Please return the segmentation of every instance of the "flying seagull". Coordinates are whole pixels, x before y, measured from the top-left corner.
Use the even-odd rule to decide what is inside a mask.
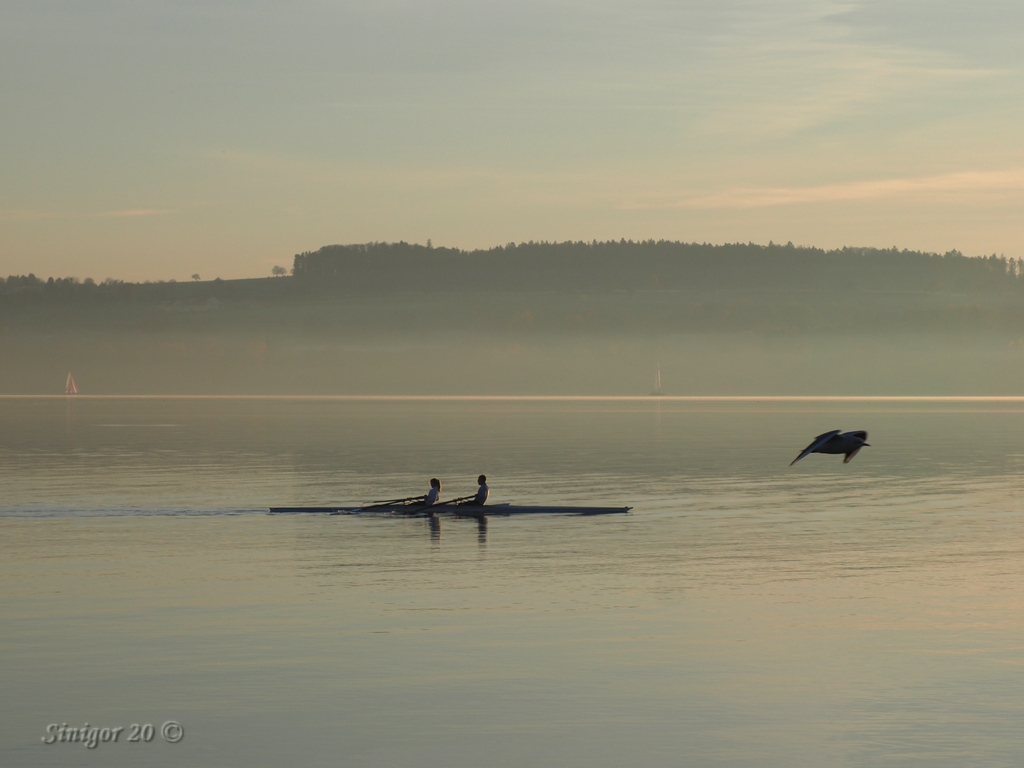
[[[845,454],[844,463],[848,463],[858,453],[861,448],[869,445],[866,441],[869,434],[865,431],[855,431],[843,433],[839,430],[834,430],[818,436],[791,462],[791,466],[811,453],[840,454]]]

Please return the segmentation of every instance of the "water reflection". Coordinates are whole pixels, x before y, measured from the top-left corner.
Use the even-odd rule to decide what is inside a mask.
[[[478,544],[482,547],[486,547],[487,542],[488,522],[488,518],[484,511],[474,511],[482,508],[467,505],[459,509],[458,513],[453,516],[457,520],[466,520],[473,519],[477,524],[477,538]]]
[[[69,437],[72,433],[77,421],[77,415],[74,397],[66,397],[66,433]]]
[[[145,753],[147,765],[271,766],[329,764],[344,752],[362,768],[408,764],[460,768],[488,763],[611,766],[740,765],[1021,765],[1020,718],[1024,677],[1019,638],[1024,635],[1024,516],[1019,513],[1024,409],[931,408],[784,404],[768,407],[593,404],[483,405],[81,401],[0,404],[0,605],[1,689],[17,706],[0,719],[0,764],[80,764],[93,753],[49,752],[35,741],[52,718],[119,726],[138,714],[181,721],[189,735],[181,744]],[[436,474],[471,479],[483,460],[499,480],[496,502],[631,504],[632,515],[593,518],[470,516],[470,520],[442,519],[268,515],[262,505],[357,502]],[[869,423],[875,452],[849,464],[789,461],[820,424]],[[124,749],[103,755],[111,768],[139,765],[138,754]]]

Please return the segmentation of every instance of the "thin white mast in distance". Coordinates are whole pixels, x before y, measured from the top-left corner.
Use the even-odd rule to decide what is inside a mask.
[[[660,361],[657,365],[655,381],[655,385],[654,389],[651,394],[657,396],[663,395],[662,390],[660,368]]]

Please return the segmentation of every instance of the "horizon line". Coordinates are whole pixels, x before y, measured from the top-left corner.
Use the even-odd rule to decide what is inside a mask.
[[[142,399],[273,400],[374,401],[542,401],[556,402],[587,401],[678,402],[944,402],[1024,402],[1024,395],[679,395],[450,395],[325,395],[177,394],[0,394],[0,399],[63,399],[67,400]]]

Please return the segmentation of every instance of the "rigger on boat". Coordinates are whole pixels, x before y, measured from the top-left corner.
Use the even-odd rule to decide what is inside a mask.
[[[463,517],[502,516],[533,514],[601,515],[612,514],[627,514],[632,508],[627,506],[619,507],[492,504],[481,506],[470,505],[438,504],[429,507],[413,504],[395,504],[391,505],[370,505],[359,507],[331,506],[319,507],[271,507],[270,514],[290,514],[313,513],[344,515],[367,515],[371,514],[399,516],[423,517],[441,514]]]
[[[441,514],[462,517],[506,516],[530,514],[555,514],[584,515],[627,514],[632,507],[566,506],[542,505],[486,504],[489,494],[486,476],[480,475],[478,479],[479,488],[476,494],[438,502],[442,486],[440,480],[432,478],[430,482],[430,490],[426,495],[374,502],[354,507],[346,506],[270,507],[271,514],[313,514],[362,515],[367,514],[414,517],[425,517]]]

